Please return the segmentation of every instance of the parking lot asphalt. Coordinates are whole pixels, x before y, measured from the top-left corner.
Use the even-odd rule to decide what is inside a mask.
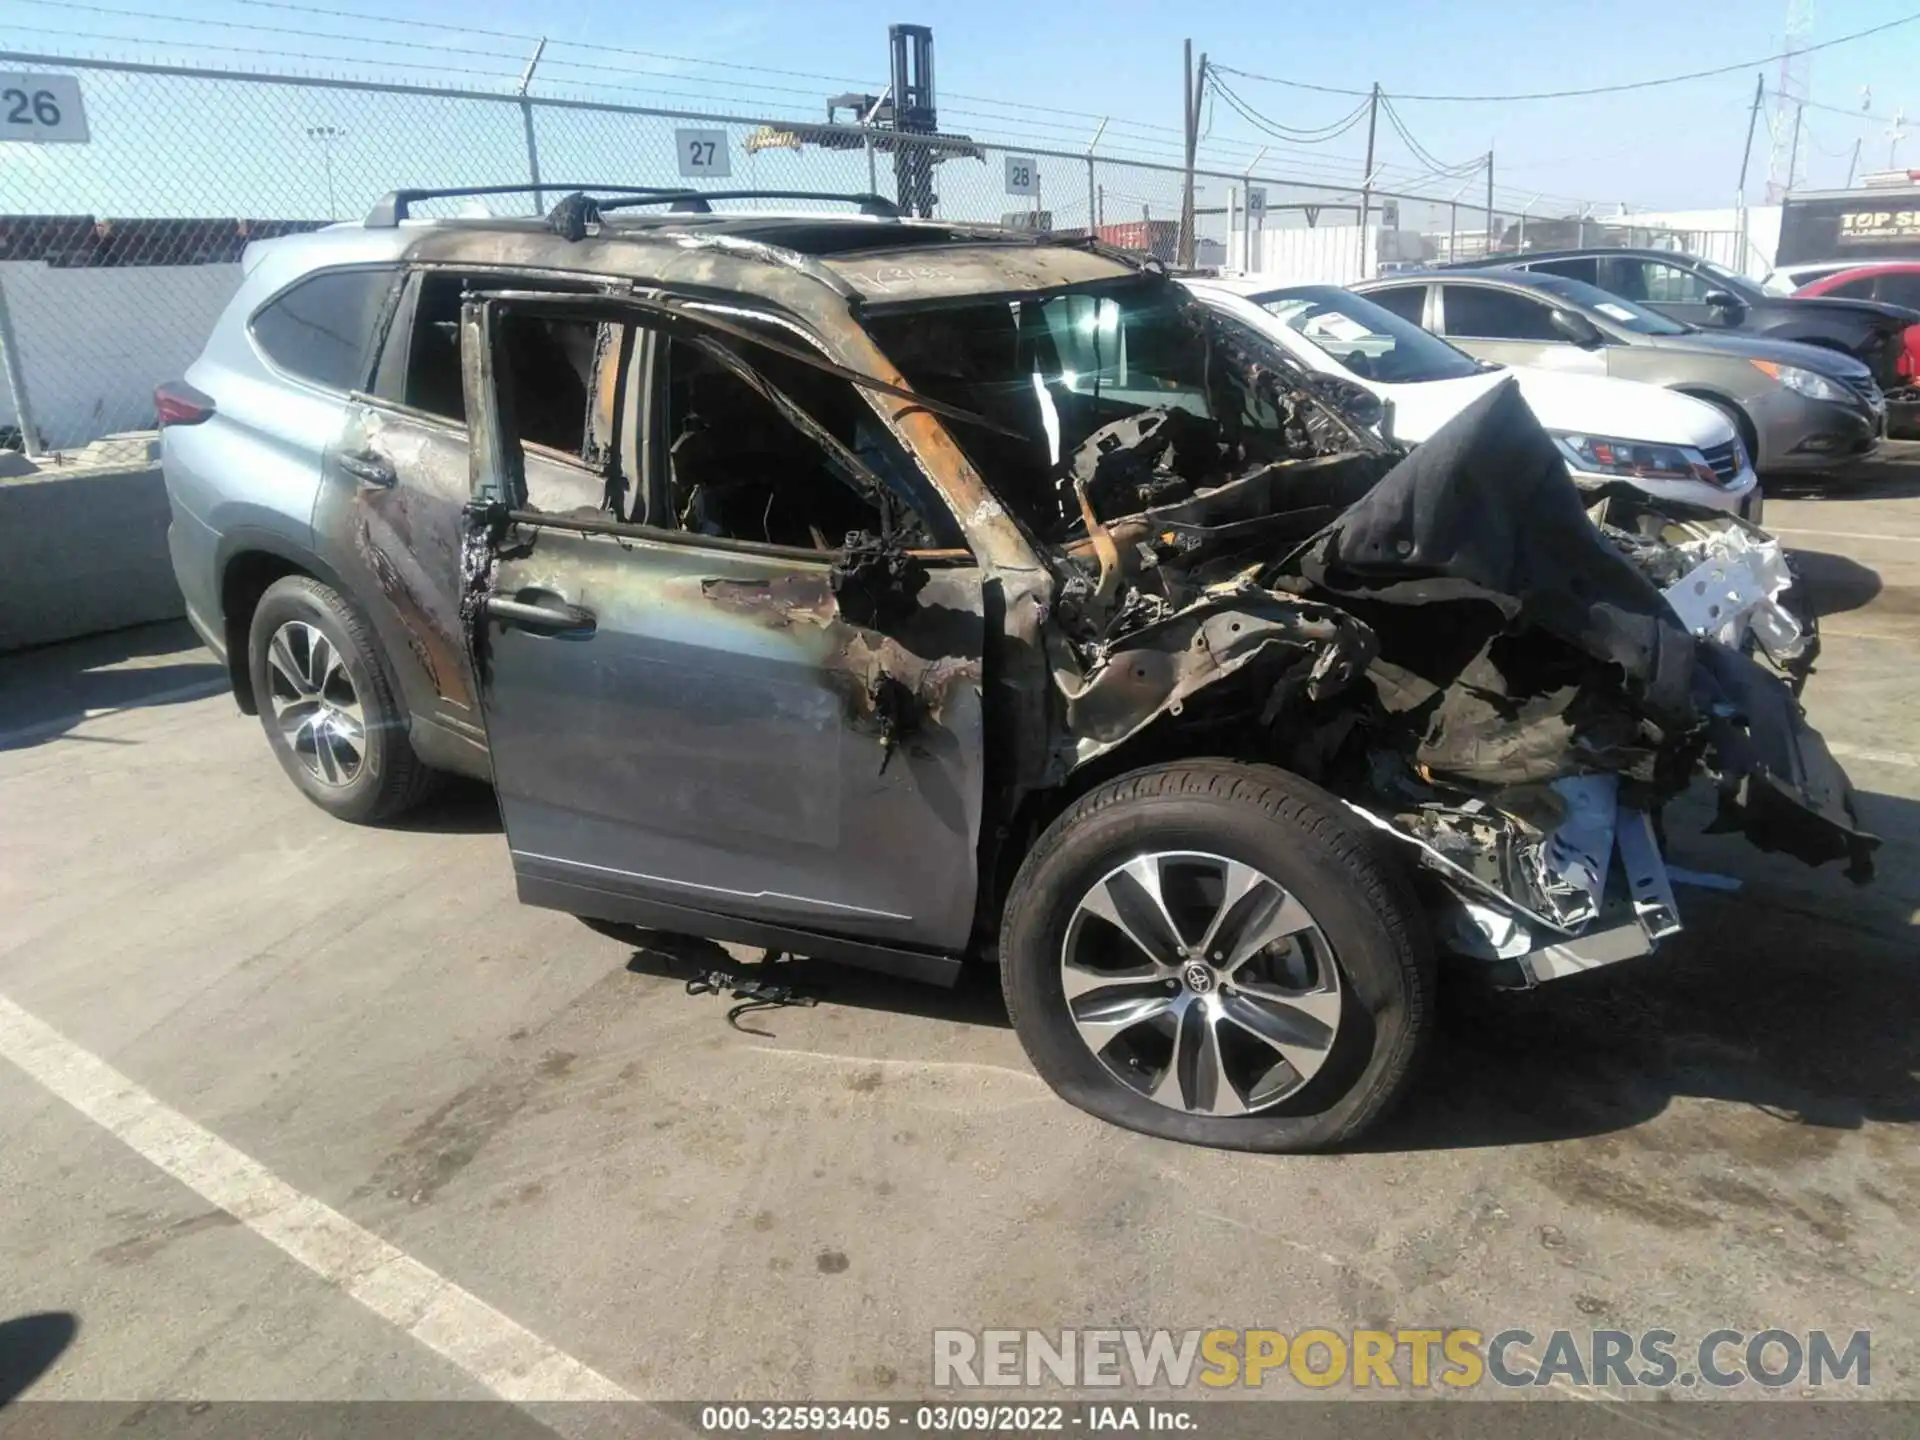
[[[935,1327],[1502,1327],[1873,1331],[1872,1394],[1920,1398],[1920,1077],[1920,667],[1920,462],[1770,497],[1766,519],[1799,554],[1825,609],[1825,653],[1807,700],[1886,842],[1872,888],[1671,823],[1676,863],[1739,878],[1739,892],[1681,891],[1687,931],[1658,955],[1525,995],[1450,1007],[1419,1094],[1360,1154],[1270,1158],[1183,1148],[1110,1129],[1057,1102],[1029,1070],[989,980],[948,993],[807,963],[791,968],[818,1004],[726,1019],[727,1002],[685,993],[686,975],[724,959],[714,947],[666,941],[642,949],[515,901],[506,848],[487,792],[463,788],[403,827],[377,831],[335,823],[296,794],[184,628],[136,630],[0,662],[0,1321],[47,1312],[77,1325],[29,1392],[37,1398],[448,1398],[626,1393],[640,1398],[909,1397],[927,1393]]]

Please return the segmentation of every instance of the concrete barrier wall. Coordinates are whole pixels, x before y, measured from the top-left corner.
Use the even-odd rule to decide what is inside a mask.
[[[152,392],[156,384],[179,377],[201,351],[217,317],[238,288],[242,276],[239,264],[57,268],[38,262],[0,261],[0,289],[8,308],[35,429],[46,450],[78,448],[105,435],[152,428]],[[12,400],[0,382],[0,424],[15,423]]]
[[[166,543],[168,505],[158,466],[51,473],[0,480],[0,652],[184,615],[184,606],[174,580]]]

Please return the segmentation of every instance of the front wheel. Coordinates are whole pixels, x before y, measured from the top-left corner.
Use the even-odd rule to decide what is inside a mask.
[[[1220,760],[1155,766],[1120,777],[1081,798],[1049,827],[1025,861],[1010,894],[1001,938],[1002,982],[1014,1027],[1038,1072],[1067,1101],[1112,1123],[1160,1137],[1232,1149],[1283,1151],[1321,1148],[1352,1140],[1382,1116],[1406,1089],[1433,1020],[1434,959],[1425,919],[1405,877],[1336,799],[1296,776],[1268,767]]]

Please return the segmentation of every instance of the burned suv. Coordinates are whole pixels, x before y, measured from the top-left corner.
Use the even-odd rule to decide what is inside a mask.
[[[1068,1101],[1120,1125],[1191,1142],[1275,1151],[1331,1144],[1359,1134],[1406,1088],[1433,1013],[1437,952],[1521,985],[1644,952],[1679,926],[1656,836],[1660,808],[1704,770],[1719,782],[1720,821],[1806,860],[1871,865],[1846,781],[1794,701],[1815,643],[1777,545],[1737,518],[1660,506],[1629,486],[1582,493],[1511,385],[1493,391],[1406,457],[1371,401],[1196,302],[1153,265],[1086,241],[900,218],[868,196],[859,215],[716,213],[717,195],[572,194],[544,218],[409,221],[416,195],[389,196],[364,224],[263,244],[201,361],[160,395],[175,564],[194,619],[295,784],[344,819],[395,816],[443,769],[495,784],[522,900],[602,920],[750,943],[950,982],[969,958],[997,956],[1011,1019],[1037,1070]]]

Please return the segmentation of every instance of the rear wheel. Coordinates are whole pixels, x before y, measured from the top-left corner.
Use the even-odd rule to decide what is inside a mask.
[[[369,823],[393,819],[414,805],[430,788],[434,773],[413,753],[403,709],[397,702],[380,661],[372,630],[333,589],[310,577],[295,575],[276,581],[262,596],[250,626],[249,657],[252,687],[270,747],[293,782],[313,802],[342,820]]]
[[[1038,1072],[1068,1101],[1112,1123],[1167,1138],[1234,1149],[1299,1151],[1352,1140],[1378,1119],[1404,1091],[1431,1023],[1434,965],[1425,920],[1403,875],[1335,799],[1295,776],[1265,766],[1203,761],[1143,769],[1109,783],[1077,802],[1043,834],[1014,883],[1002,932],[1002,982],[1014,1026]]]

